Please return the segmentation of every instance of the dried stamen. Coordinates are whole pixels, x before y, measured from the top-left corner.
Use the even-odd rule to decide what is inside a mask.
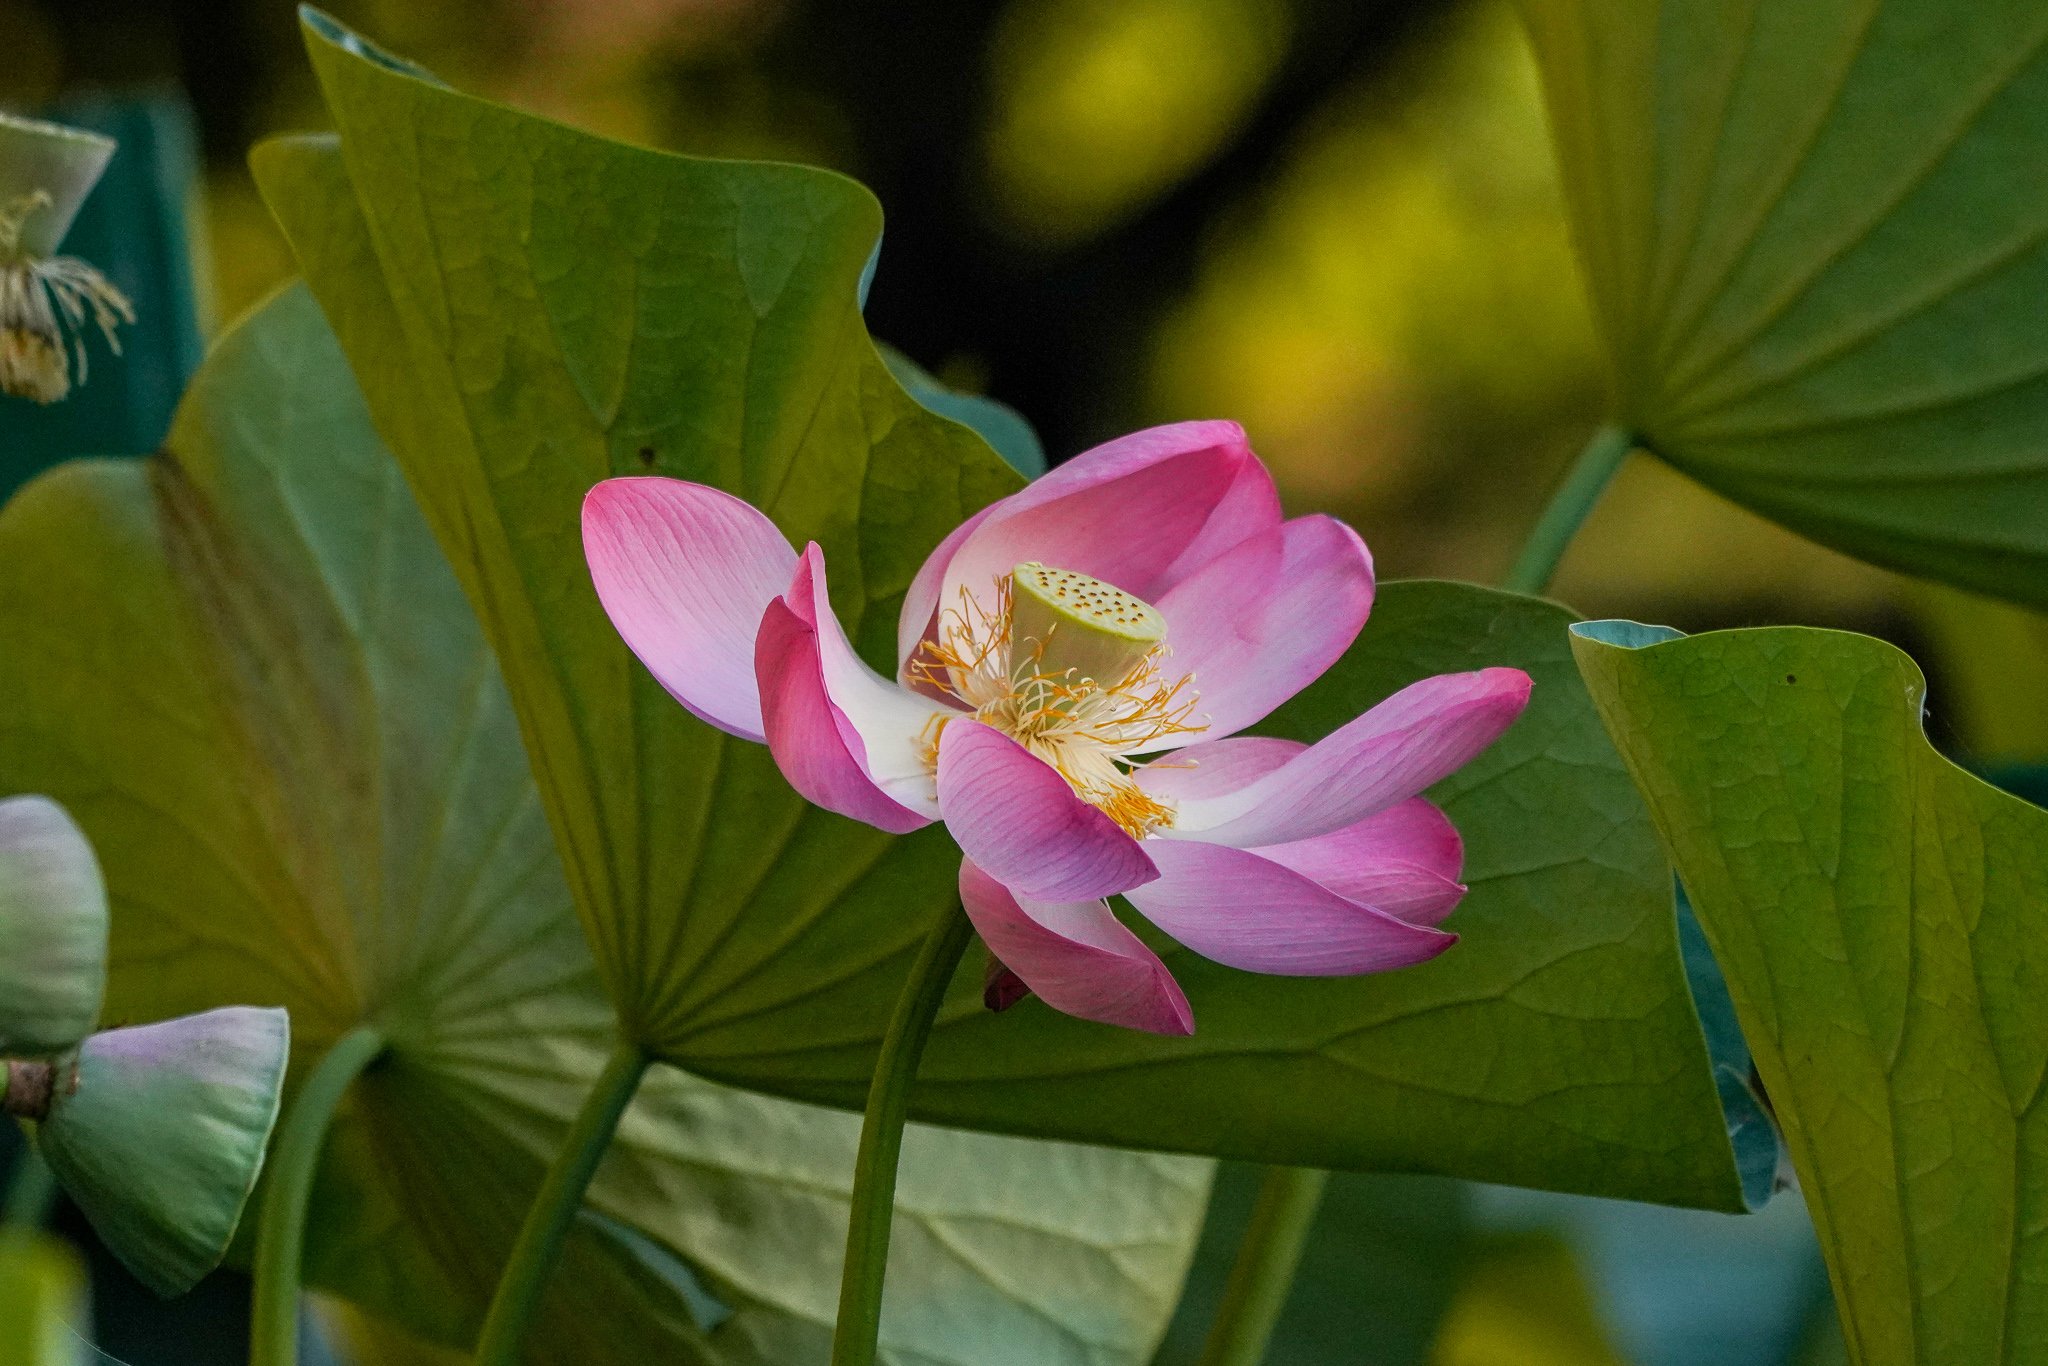
[[[51,206],[48,194],[38,192],[17,199],[0,209],[0,391],[48,404],[64,399],[73,387],[71,361],[75,355],[78,383],[86,382],[88,361],[84,338],[88,323],[96,325],[115,354],[121,353],[117,325],[136,321],[129,300],[92,265],[76,257],[39,258],[21,250],[21,238],[28,219]]]

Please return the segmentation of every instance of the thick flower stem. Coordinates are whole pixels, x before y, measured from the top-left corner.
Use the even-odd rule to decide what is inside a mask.
[[[1580,453],[1564,481],[1545,508],[1502,586],[1511,592],[1539,595],[1547,586],[1567,548],[1619,468],[1638,443],[1632,433],[1617,426],[1606,426],[1597,431]]]
[[[1265,1357],[1268,1342],[1284,1306],[1319,1208],[1329,1173],[1307,1168],[1274,1167],[1266,1169],[1250,1220],[1197,1366],[1257,1366]]]
[[[7,1060],[0,1063],[0,1113],[34,1122],[41,1122],[49,1113],[57,1082],[57,1065],[47,1061]]]
[[[254,1253],[250,1359],[251,1366],[294,1366],[297,1360],[298,1316],[307,1207],[318,1159],[338,1105],[354,1080],[385,1051],[385,1039],[375,1027],[361,1026],[340,1037],[308,1076],[278,1133],[267,1163],[266,1182]]]
[[[947,987],[974,934],[963,907],[951,905],[926,939],[904,985],[884,1037],[869,1090],[855,1172],[849,1228],[831,1366],[872,1366],[877,1352],[880,1314],[900,1151],[912,1084]]]
[[[551,1272],[591,1182],[629,1104],[637,1092],[651,1059],[638,1044],[621,1043],[613,1052],[574,1121],[523,1222],[490,1305],[475,1349],[475,1366],[509,1366],[521,1359],[526,1337]]]

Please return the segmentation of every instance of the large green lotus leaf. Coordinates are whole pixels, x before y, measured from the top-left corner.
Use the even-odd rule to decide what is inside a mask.
[[[444,1343],[472,1334],[520,1215],[612,1040],[615,1022],[580,932],[501,682],[469,608],[374,431],[341,353],[310,295],[290,289],[227,337],[194,385],[163,458],[66,466],[25,489],[1,516],[0,789],[35,788],[64,799],[102,848],[115,912],[109,1014],[144,1021],[231,1001],[290,1007],[298,1073],[344,1030],[371,1021],[391,1038],[391,1053],[358,1083],[325,1152],[311,1220],[310,1278]],[[594,1198],[628,1228],[590,1222],[573,1242],[531,1353],[539,1361],[822,1361],[858,1122],[853,1116],[734,1092],[661,1068],[651,1074]],[[885,1339],[904,1364],[1140,1362],[1165,1324],[1201,1218],[1205,1163],[924,1131],[912,1137]],[[666,1248],[687,1252],[690,1267],[731,1312],[715,1329],[692,1320],[683,1265]]]
[[[587,488],[611,474],[665,473],[719,484],[765,508],[795,541],[818,540],[831,563],[835,605],[849,633],[871,651],[893,648],[897,602],[927,550],[970,513],[1022,482],[973,431],[924,409],[887,371],[857,313],[857,288],[881,224],[873,197],[845,178],[804,168],[672,158],[593,138],[465,96],[366,57],[312,26],[309,45],[342,133],[342,164],[319,142],[261,148],[256,169],[388,437],[500,657],[595,953],[630,1033],[677,1057],[705,1012],[810,994],[854,964],[859,1000],[890,997],[958,866],[943,831],[897,840],[810,807],[787,788],[764,747],[728,738],[693,720],[626,653],[588,584],[577,519]]]
[[[1882,641],[1795,627],[1733,631],[1686,638],[1622,622],[1580,626],[1574,647],[1595,699],[1649,804],[1719,960],[1797,1169],[1827,1259],[1854,1359],[1864,1366],[2048,1361],[2048,1243],[2040,1236],[2048,1181],[2048,1115],[2039,1103],[2048,1048],[2048,813],[1982,783],[1937,754],[1922,734],[1923,676],[1910,659]]]
[[[1671,875],[1647,817],[1573,670],[1565,630],[1574,617],[1556,605],[1458,583],[1386,583],[1360,640],[1332,670],[1260,728],[1297,739],[1317,737],[1419,677],[1504,662],[1524,668],[1536,680],[1529,711],[1490,751],[1432,791],[1465,835],[1467,896],[1447,925],[1463,937],[1454,950],[1420,967],[1367,978],[1280,979],[1244,974],[1155,939],[1197,1010],[1197,1034],[1187,1042],[1090,1027],[1029,1000],[998,1017],[975,1009],[976,993],[956,993],[923,1072],[927,1108],[960,1121],[992,1115],[1021,1130],[1068,1134],[1085,1114],[1089,1132],[1151,1146],[1188,1146],[1253,1160],[1277,1152],[1306,1165],[1443,1173],[1530,1186],[1735,1209],[1762,1200],[1767,1183],[1742,1191],[1731,1162],[1730,1127],[1744,1173],[1767,1171],[1775,1137],[1736,1106],[1724,1116],[1676,936]],[[738,1048],[723,1032],[703,1045]]]
[[[974,429],[1006,463],[1028,480],[1045,473],[1049,464],[1034,429],[1016,410],[984,396],[954,391],[902,352],[878,343],[878,349],[888,369],[909,394],[930,411]]]
[[[1715,489],[1819,540],[1879,563],[2037,605],[2048,597],[2048,311],[2048,191],[2031,172],[2048,156],[2048,8],[2028,0],[1959,5],[1946,0],[1519,0],[1536,43],[1575,232],[1617,381],[1622,417],[1658,454]]]
[[[1015,483],[983,443],[918,406],[889,375],[857,315],[857,286],[880,226],[874,201],[848,180],[803,168],[695,160],[620,146],[471,98],[362,56],[316,22],[309,41],[341,135],[268,143],[255,158],[259,178],[501,657],[590,934],[629,1026],[671,1060],[714,1079],[850,1106],[859,1105],[882,1026],[919,936],[955,895],[957,854],[941,829],[892,840],[803,805],[762,748],[721,737],[676,706],[621,646],[589,588],[576,522],[584,490],[611,474],[655,471],[717,483],[762,505],[794,539],[819,538],[833,563],[838,612],[877,658],[888,652],[899,595],[927,550],[967,512]],[[1285,981],[1242,974],[1173,951],[1199,1016],[1195,1040],[1164,1040],[1072,1021],[1031,1002],[999,1017],[981,1011],[976,960],[956,980],[915,1098],[920,1116],[972,1127],[1325,1166],[1410,1168],[1684,1203],[1739,1205],[1723,1118],[1676,952],[1668,867],[1567,660],[1560,609],[1466,587],[1390,588],[1354,657],[1287,714],[1295,733],[1320,734],[1427,671],[1517,662],[1542,676],[1536,707],[1505,744],[1446,788],[1470,841],[1475,892],[1459,915],[1467,946],[1426,968],[1368,980]]]

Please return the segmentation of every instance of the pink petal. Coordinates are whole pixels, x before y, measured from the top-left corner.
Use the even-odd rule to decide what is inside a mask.
[[[1184,994],[1161,960],[1100,901],[1046,902],[1020,898],[970,860],[963,862],[960,875],[961,902],[990,951],[1049,1006],[1083,1019],[1166,1035],[1192,1034],[1194,1018]]]
[[[831,607],[823,553],[814,542],[805,549],[784,600],[801,621],[815,629],[824,689],[838,715],[857,732],[861,765],[868,778],[900,804],[922,812],[927,820],[938,818],[936,791],[925,757],[938,717],[958,714],[954,708],[927,699],[881,677],[857,655]]]
[[[1457,936],[1414,924],[1349,901],[1299,873],[1246,850],[1191,841],[1163,841],[1154,852],[1162,876],[1126,894],[1138,911],[1188,948],[1220,963],[1259,973],[1306,976],[1351,975],[1408,966],[1435,957],[1453,944]]]
[[[589,490],[582,507],[582,536],[593,585],[612,623],[633,653],[683,706],[713,726],[758,742],[766,737],[755,679],[755,641],[765,609],[788,583],[797,556],[770,520],[741,500],[711,487],[666,478],[635,477],[606,480]]]
[[[1418,793],[1457,770],[1489,746],[1519,716],[1527,701],[1532,681],[1520,669],[1492,668],[1474,672],[1434,676],[1410,685],[1266,775],[1226,795],[1181,801],[1172,826],[1160,833],[1175,839],[1195,839],[1247,848],[1303,840],[1344,828]]]
[[[937,781],[939,811],[966,857],[1021,896],[1052,902],[1082,901],[1117,894],[1157,876],[1157,871],[1139,843],[1102,812],[1082,799],[1056,770],[1007,736],[964,715],[945,724],[939,750]]]
[[[1461,838],[1447,816],[1428,800],[1417,796],[1333,833],[1291,843],[1258,847],[1257,855],[1300,873],[1347,900],[1372,907],[1411,923],[1435,925],[1453,910],[1467,890],[1458,881],[1463,855]]]
[[[780,597],[769,604],[763,616],[756,648],[756,665],[767,740],[782,774],[803,797],[819,806],[892,833],[903,833],[930,823],[931,817],[895,801],[868,776],[865,748],[859,732],[828,697],[820,654],[819,632]]]
[[[899,677],[924,640],[935,637],[946,571],[961,544],[992,515],[1009,503],[1007,498],[985,506],[952,530],[926,558],[908,588],[899,615],[898,638]]]
[[[1035,560],[1099,578],[1149,600],[1165,586],[1166,574],[1196,542],[1213,515],[1232,495],[1244,466],[1255,461],[1241,428],[1230,422],[1192,422],[1147,430],[1101,445],[1072,459],[998,504],[953,548],[936,599],[906,598],[904,624],[920,629],[933,611],[951,606],[962,587],[981,598],[1020,562]]]
[[[1417,796],[1338,831],[1297,842],[1259,847],[1255,853],[1304,874],[1338,895],[1415,923],[1436,924],[1454,908],[1466,890],[1457,880],[1462,867],[1462,840],[1447,816],[1428,800]],[[1307,747],[1294,740],[1242,736],[1192,747],[1138,769],[1135,777],[1148,794],[1176,803],[1228,794],[1281,767]]]
[[[1208,728],[1190,739],[1220,739],[1260,720],[1317,678],[1350,647],[1370,612],[1374,587],[1372,563],[1365,545],[1348,526],[1327,517],[1303,517],[1240,543],[1173,587],[1156,604],[1168,621],[1169,671],[1191,671],[1199,698],[1195,714]]]
[[[1161,590],[1171,587],[1215,558],[1254,536],[1263,535],[1282,525],[1281,503],[1269,470],[1255,455],[1241,466],[1231,486],[1198,535],[1165,574]]]
[[[1224,796],[1281,767],[1308,747],[1300,742],[1277,738],[1242,736],[1192,744],[1181,751],[1139,767],[1133,775],[1141,788],[1149,794],[1175,803]]]

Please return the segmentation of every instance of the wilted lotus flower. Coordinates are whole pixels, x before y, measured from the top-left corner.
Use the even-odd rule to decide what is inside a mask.
[[[1410,686],[1314,745],[1232,736],[1262,719],[1337,661],[1363,627],[1374,591],[1370,555],[1352,530],[1325,516],[1283,521],[1271,478],[1234,423],[1206,422],[1156,428],[1097,447],[972,517],[937,546],[910,586],[899,623],[899,679],[882,679],[858,658],[831,610],[820,548],[795,553],[765,515],[716,488],[648,476],[600,483],[583,506],[584,545],[599,597],[627,644],[684,707],[726,732],[767,743],[792,786],[816,804],[895,833],[943,820],[966,856],[959,883],[967,914],[1008,973],[1057,1009],[1085,1018],[1164,1033],[1192,1032],[1192,1011],[1170,972],[1102,900],[1117,893],[1186,947],[1230,966],[1263,973],[1342,976],[1410,965],[1440,954],[1456,937],[1434,928],[1460,899],[1461,840],[1442,812],[1417,794],[1484,750],[1523,709],[1531,680],[1509,667],[1434,677]],[[1022,990],[1006,973],[991,979],[991,1005]]]
[[[118,355],[117,324],[135,321],[128,299],[87,261],[54,254],[115,149],[112,140],[76,129],[0,114],[0,390],[47,404],[64,399],[74,385],[70,365],[75,355],[78,383],[85,381],[87,360],[82,336],[88,321],[97,326]]]

